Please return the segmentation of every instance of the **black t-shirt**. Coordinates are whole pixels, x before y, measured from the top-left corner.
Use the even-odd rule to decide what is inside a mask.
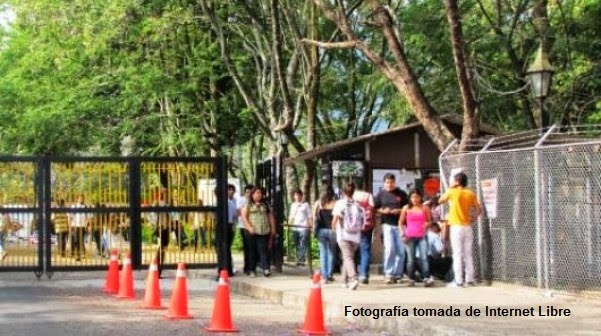
[[[391,191],[382,190],[376,197],[375,202],[375,208],[377,209],[381,208],[398,209],[402,209],[408,202],[408,197],[406,193],[398,188],[396,188]],[[397,225],[400,215],[400,211],[399,214],[381,214],[381,223],[388,225]]]

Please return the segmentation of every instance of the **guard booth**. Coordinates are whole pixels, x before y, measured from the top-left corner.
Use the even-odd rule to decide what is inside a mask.
[[[285,165],[293,165],[308,159],[318,160],[321,168],[317,171],[323,184],[331,184],[334,190],[338,192],[343,182],[351,178],[363,180],[366,190],[372,192],[376,196],[383,186],[383,176],[388,173],[395,174],[397,186],[407,192],[414,188],[420,189],[426,198],[431,197],[440,192],[440,182],[439,159],[441,152],[431,140],[421,123],[415,122],[406,125],[395,127],[385,131],[363,135],[333,143],[324,145],[289,158],[285,160]],[[463,122],[461,116],[445,115],[440,117],[445,124],[456,138],[460,138]],[[380,239],[373,239],[373,260],[380,260],[381,247]],[[481,135],[500,135],[501,132],[487,125],[480,125]],[[378,238],[379,232],[379,225],[373,235]]]
[[[402,126],[398,126],[382,132],[368,134],[321,146],[311,150],[286,159],[284,164],[289,165],[296,164],[308,159],[318,160],[321,167],[318,172],[321,176],[322,181],[331,182],[334,189],[339,188],[342,182],[351,177],[359,177],[364,180],[367,190],[376,195],[382,187],[384,174],[391,173],[395,175],[397,186],[407,192],[413,188],[417,188],[424,192],[426,197],[436,194],[439,190],[439,156],[441,152],[430,139],[420,122],[415,122]],[[461,138],[462,120],[459,116],[446,115],[440,117],[445,124],[456,138]],[[500,135],[501,132],[487,125],[481,125],[480,130],[482,135]]]
[[[0,213],[4,222],[11,224],[3,230],[5,254],[0,262],[0,271],[32,271],[39,277],[45,273],[50,277],[54,271],[85,270],[104,270],[108,264],[110,251],[117,250],[121,254],[131,253],[132,265],[135,269],[147,268],[155,257],[159,257],[165,269],[175,269],[178,262],[185,262],[188,268],[217,267],[219,255],[224,251],[227,231],[225,227],[227,220],[226,164],[224,158],[154,158],[132,157],[29,157],[1,156],[0,161]],[[203,200],[198,186],[201,179],[215,179],[216,185],[215,192]]]

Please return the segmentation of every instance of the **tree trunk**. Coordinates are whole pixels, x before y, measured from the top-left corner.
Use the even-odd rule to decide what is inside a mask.
[[[444,150],[455,138],[446,126],[437,116],[436,112],[429,103],[424,94],[422,88],[415,75],[409,63],[399,36],[395,30],[392,20],[393,13],[378,0],[370,0],[369,5],[374,13],[375,24],[382,32],[394,58],[394,63],[390,63],[387,59],[380,56],[367,42],[362,40],[356,35],[348,18],[346,10],[340,4],[334,9],[325,4],[323,0],[313,0],[321,8],[326,16],[335,23],[348,40],[344,42],[330,43],[307,41],[328,48],[355,48],[361,51],[392,83],[405,98],[412,109],[416,117],[439,150]]]
[[[445,0],[446,12],[449,25],[454,61],[458,83],[460,89],[463,105],[463,125],[460,145],[460,149],[464,149],[474,136],[478,128],[476,124],[477,120],[475,115],[476,111],[476,103],[473,92],[472,85],[468,71],[467,62],[465,54],[465,45],[463,37],[462,27],[457,2],[457,0]]]

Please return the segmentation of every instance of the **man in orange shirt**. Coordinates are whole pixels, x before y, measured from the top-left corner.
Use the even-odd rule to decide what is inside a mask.
[[[472,225],[473,219],[477,218],[482,212],[482,208],[474,192],[466,188],[468,180],[465,173],[461,172],[454,176],[451,187],[439,200],[439,204],[450,203],[448,221],[450,228],[450,238],[453,256],[453,268],[455,275],[455,281],[448,287],[473,286],[474,284],[473,241],[473,234]],[[464,267],[465,269],[465,282],[464,279]]]

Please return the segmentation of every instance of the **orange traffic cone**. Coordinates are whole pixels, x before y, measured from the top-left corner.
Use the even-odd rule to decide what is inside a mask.
[[[205,327],[205,330],[213,332],[236,332],[240,331],[233,326],[230,305],[229,278],[227,269],[220,272],[220,277],[215,300],[211,324]]]
[[[123,268],[121,277],[119,285],[119,291],[116,297],[130,299],[134,299],[134,289],[133,276],[131,262],[131,256],[128,252],[124,259],[123,264]]]
[[[117,294],[119,290],[119,272],[118,251],[116,250],[111,251],[110,261],[106,278],[105,285],[102,291],[109,294]]]
[[[313,282],[308,302],[304,325],[300,332],[304,334],[315,335],[327,335],[331,334],[325,327],[324,322],[323,307],[320,280],[321,278],[319,273],[316,273],[313,277]]]
[[[149,268],[149,271],[146,283],[146,289],[145,294],[144,303],[142,307],[148,309],[165,309],[161,305],[161,296],[160,283],[158,275],[158,263],[156,258],[154,258]]]
[[[167,316],[170,319],[192,319],[193,317],[188,314],[188,296],[187,292],[186,271],[184,263],[179,263],[178,266],[169,309]]]

